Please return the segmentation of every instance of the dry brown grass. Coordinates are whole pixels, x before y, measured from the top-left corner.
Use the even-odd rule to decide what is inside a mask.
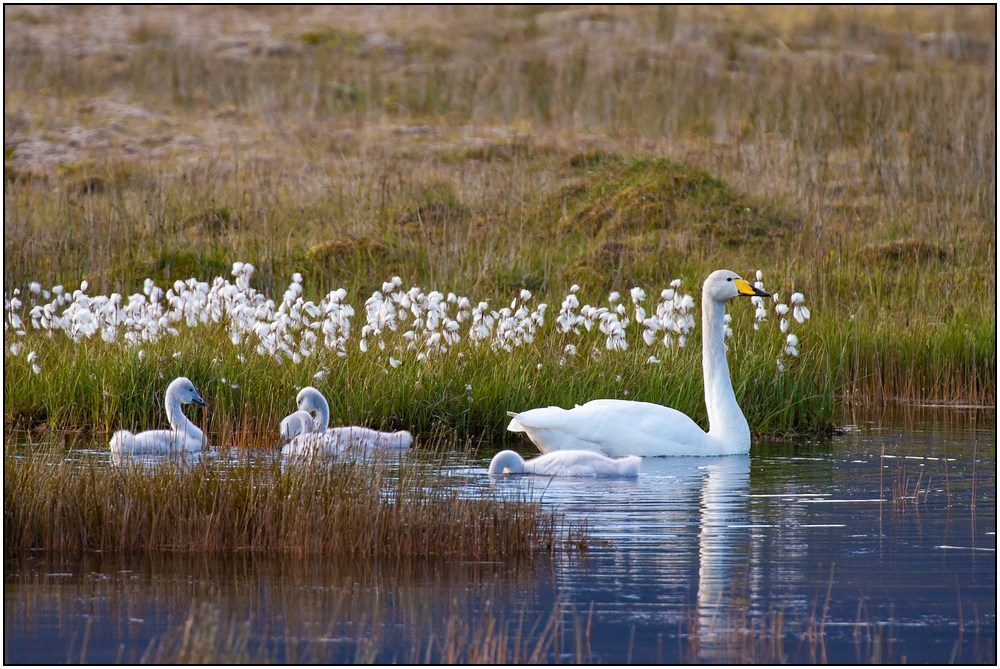
[[[300,466],[283,466],[279,461],[203,462],[188,466],[108,467],[92,462],[81,464],[47,455],[41,448],[21,456],[5,453],[4,512],[4,551],[39,551],[70,555],[98,552],[117,554],[153,554],[166,552],[215,554],[238,553],[371,559],[382,558],[447,557],[506,560],[558,551],[565,530],[558,519],[535,504],[464,492],[436,473],[438,467],[415,461],[396,465],[382,461],[322,461]]]

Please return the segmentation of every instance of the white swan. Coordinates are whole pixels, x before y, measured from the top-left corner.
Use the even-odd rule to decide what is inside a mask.
[[[282,420],[282,435],[291,440],[282,449],[283,455],[337,455],[349,450],[366,452],[373,451],[394,452],[407,450],[411,446],[412,436],[408,431],[384,432],[360,426],[351,426],[328,428],[329,418],[329,406],[324,396],[315,387],[307,386],[297,394],[297,403],[299,410]],[[307,429],[308,425],[303,418],[293,418],[300,414],[311,416],[310,412],[315,412],[315,419],[311,419],[312,429]],[[301,427],[293,434],[296,423]],[[286,436],[286,420],[288,431]]]
[[[716,270],[705,280],[702,292],[702,315],[703,369],[706,403],[710,429],[706,433],[688,416],[674,409],[653,403],[608,399],[595,400],[569,410],[558,407],[539,408],[519,413],[508,412],[512,418],[507,430],[525,433],[543,453],[570,449],[595,451],[614,456],[630,455],[653,456],[710,456],[748,454],[750,446],[750,430],[734,394],[727,363],[723,332],[726,302],[739,296],[769,297],[768,293],[758,289],[730,270]]]
[[[317,431],[312,415],[305,410],[297,410],[283,419],[280,426],[281,437],[288,442],[282,447],[282,454],[286,456],[337,456],[351,448],[371,450],[384,446],[388,447],[388,442],[393,433],[383,433],[363,427],[344,427]]]
[[[613,476],[634,477],[638,475],[641,458],[637,456],[629,456],[613,459],[592,451],[570,450],[561,450],[545,454],[531,460],[526,461],[516,452],[509,450],[500,451],[492,460],[489,469],[489,476],[495,477],[505,473],[520,473],[550,476]]]
[[[165,454],[186,452],[190,453],[202,451],[204,437],[203,432],[185,416],[181,408],[181,404],[194,403],[204,406],[204,402],[189,379],[185,377],[178,377],[168,385],[165,396],[165,406],[171,430],[152,430],[134,434],[126,429],[115,432],[110,441],[110,449],[114,455],[144,455]]]

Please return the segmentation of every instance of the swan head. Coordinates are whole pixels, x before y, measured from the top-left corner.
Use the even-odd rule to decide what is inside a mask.
[[[491,461],[489,468],[488,475],[492,478],[500,476],[506,473],[522,473],[524,470],[524,459],[517,453],[510,450],[505,450],[498,453]]]
[[[167,393],[178,398],[181,404],[194,403],[205,407],[205,403],[196,390],[192,382],[187,377],[178,377],[168,385]]]
[[[326,402],[319,390],[309,385],[301,389],[297,395],[297,405],[299,410],[309,412],[317,411]]]
[[[280,428],[281,437],[285,440],[289,440],[301,434],[310,433],[315,431],[315,425],[311,415],[305,411],[299,410],[287,416],[281,421]]]
[[[320,391],[311,386],[306,386],[299,391],[296,398],[298,410],[315,413],[315,429],[321,431],[327,429],[329,417],[329,406],[326,399]]]
[[[727,270],[715,270],[705,281],[703,287],[703,296],[719,302],[725,302],[740,296],[753,297],[770,297],[770,294],[757,288],[734,272]]]

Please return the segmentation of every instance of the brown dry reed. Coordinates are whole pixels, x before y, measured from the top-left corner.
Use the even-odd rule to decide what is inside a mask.
[[[451,614],[440,633],[428,633],[426,637],[409,639],[396,651],[386,650],[384,631],[373,629],[370,637],[355,637],[348,632],[342,642],[353,648],[353,656],[346,660],[366,664],[396,660],[408,664],[550,664],[557,661],[579,664],[594,662],[588,640],[577,634],[579,617],[575,615],[567,622],[566,605],[558,602],[551,612],[537,620],[508,620],[495,614],[487,601],[485,612],[475,614]],[[219,609],[209,604],[192,604],[186,619],[151,640],[138,662],[142,664],[152,664],[339,663],[344,661],[344,649],[317,638],[285,636],[279,649],[268,644],[266,637],[258,639],[252,634],[250,623],[225,618]]]
[[[293,466],[265,458],[230,461],[205,459],[193,465],[172,465],[111,467],[92,461],[81,463],[53,457],[42,449],[31,449],[23,455],[5,454],[4,509],[4,549],[9,551],[42,551],[73,556],[97,551],[113,554],[154,554],[158,553],[219,554],[238,552],[267,555],[323,556],[332,559],[455,557],[472,560],[506,560],[558,551],[567,531],[557,516],[523,499],[495,499],[489,491],[479,493],[463,490],[424,459],[395,464],[382,460],[321,461]]]

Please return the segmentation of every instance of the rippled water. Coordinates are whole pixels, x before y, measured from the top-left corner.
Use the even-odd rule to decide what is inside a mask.
[[[534,496],[588,527],[590,540],[581,553],[519,565],[426,562],[389,565],[299,561],[185,559],[129,560],[97,556],[71,563],[5,556],[5,661],[14,663],[89,662],[138,661],[157,636],[184,623],[193,604],[213,606],[223,620],[245,622],[253,644],[267,643],[278,659],[301,659],[290,640],[321,640],[327,660],[420,660],[430,638],[440,638],[456,619],[473,627],[492,614],[512,635],[554,616],[564,624],[550,659],[584,658],[600,662],[734,662],[753,658],[805,662],[995,662],[996,653],[996,418],[964,423],[961,417],[891,429],[865,425],[824,441],[756,443],[750,457],[646,459],[637,480],[507,477],[492,485],[486,475],[487,457],[448,472],[472,488],[491,486],[501,495]]]

